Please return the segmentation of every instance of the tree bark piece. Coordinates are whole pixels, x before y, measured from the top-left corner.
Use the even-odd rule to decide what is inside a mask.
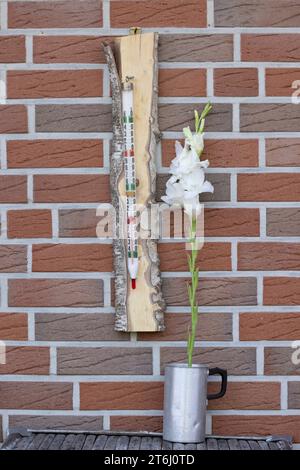
[[[110,73],[113,107],[113,151],[111,155],[111,189],[112,203],[115,209],[117,222],[122,211],[122,200],[126,198],[124,172],[122,152],[123,142],[122,115],[122,82],[125,82],[127,77],[133,77],[134,87],[134,124],[135,160],[137,183],[136,195],[137,199],[137,204],[148,208],[155,202],[156,180],[156,170],[155,163],[157,144],[160,138],[157,115],[158,91],[158,73],[157,56],[158,36],[155,32],[145,34],[134,34],[114,39],[113,50],[109,44],[104,46],[105,53]],[[165,305],[162,295],[160,274],[156,240],[145,237],[149,233],[149,229],[141,224],[139,244],[139,269],[136,285],[136,289],[132,289],[127,267],[127,241],[118,237],[113,240],[115,279],[115,305],[116,313],[115,330],[120,331],[131,331],[135,332],[160,331],[164,330],[164,320],[163,316]]]

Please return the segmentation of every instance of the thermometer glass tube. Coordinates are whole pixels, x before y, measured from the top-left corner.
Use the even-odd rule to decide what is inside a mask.
[[[124,139],[123,152],[125,173],[126,195],[127,227],[127,262],[128,270],[131,280],[131,285],[134,290],[136,287],[136,282],[138,271],[138,241],[136,228],[137,224],[136,195],[136,175],[135,164],[134,141],[134,128],[133,105],[133,83],[126,83],[123,85],[122,96],[123,120],[123,133]]]

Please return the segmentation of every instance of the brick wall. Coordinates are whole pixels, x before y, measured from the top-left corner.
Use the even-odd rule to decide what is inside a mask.
[[[109,200],[109,143],[111,136],[111,123],[108,73],[101,48],[103,38],[127,33],[130,25],[160,32],[160,127],[164,134],[158,164],[160,193],[172,155],[174,139],[180,137],[182,126],[192,121],[192,109],[201,107],[208,97],[214,104],[214,111],[207,121],[206,154],[210,161],[209,178],[215,186],[215,195],[207,199],[205,214],[206,244],[200,255],[199,322],[195,360],[227,368],[230,375],[227,397],[209,404],[207,431],[219,434],[291,434],[300,443],[300,368],[291,361],[293,341],[300,339],[300,172],[300,107],[291,102],[292,82],[300,77],[300,6],[295,0],[249,0],[201,0],[103,1],[96,0],[32,1],[4,1],[0,0],[0,77],[1,81],[0,132],[1,171],[0,181],[1,225],[0,267],[1,291],[0,338],[7,342],[7,364],[0,366],[0,407],[4,435],[9,426],[25,425],[33,428],[136,429],[160,430],[162,423],[163,368],[168,361],[185,360],[185,338],[189,318],[185,280],[187,276],[186,259],[182,244],[161,243],[160,248],[165,298],[168,304],[166,316],[167,331],[161,334],[120,334],[113,331],[112,272],[112,252],[109,240],[97,240],[95,233],[97,204]]]

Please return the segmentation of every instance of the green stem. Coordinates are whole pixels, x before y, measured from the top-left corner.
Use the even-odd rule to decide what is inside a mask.
[[[191,284],[188,285],[188,289],[190,305],[191,309],[191,324],[189,330],[188,341],[187,346],[188,366],[192,368],[192,363],[194,347],[198,318],[198,311],[197,298],[196,298],[199,279],[198,278],[198,269],[196,265],[198,254],[198,250],[196,234],[196,226],[197,218],[192,217],[190,232],[191,253],[188,257],[190,273],[191,273]]]

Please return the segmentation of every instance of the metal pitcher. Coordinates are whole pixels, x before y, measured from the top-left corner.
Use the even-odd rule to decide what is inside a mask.
[[[165,371],[164,404],[164,412],[163,435],[164,440],[173,442],[190,443],[203,442],[205,438],[206,412],[207,399],[215,399],[223,397],[226,392],[227,386],[227,371],[219,368],[209,368],[205,365],[195,364],[190,367],[186,364],[178,363],[173,363],[166,366]],[[207,395],[207,381],[208,375],[217,375],[221,375],[222,380],[220,392],[214,394]]]

